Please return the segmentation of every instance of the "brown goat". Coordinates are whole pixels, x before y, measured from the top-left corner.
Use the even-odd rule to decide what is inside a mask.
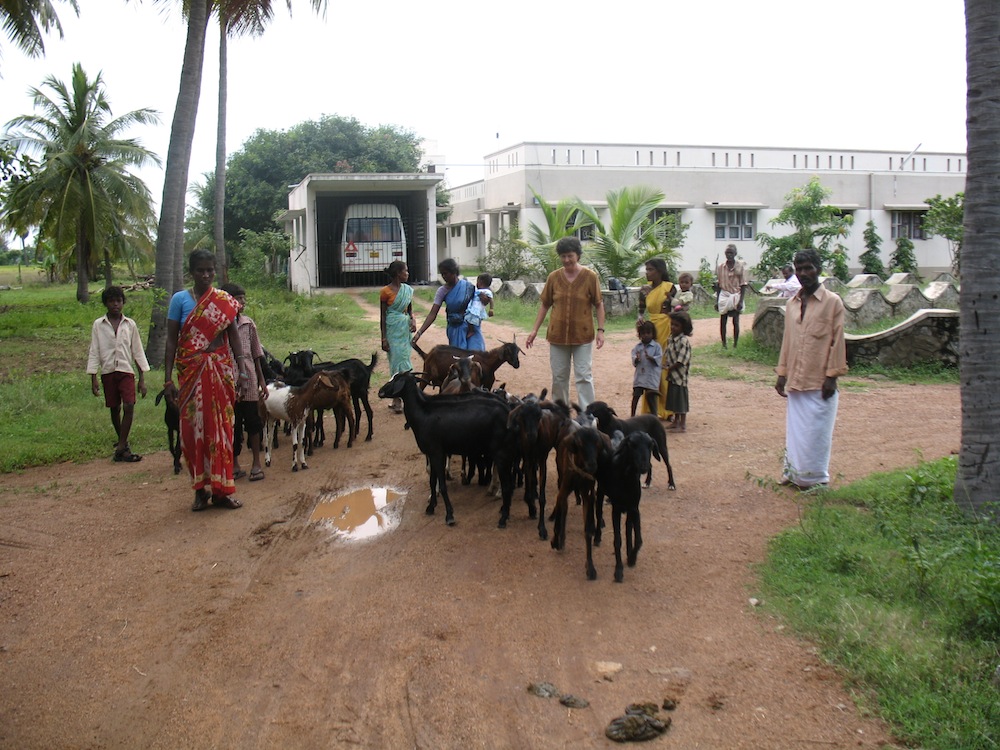
[[[323,427],[323,413],[325,409],[333,412],[336,422],[336,430],[334,444],[335,449],[339,447],[341,436],[344,431],[346,422],[348,437],[347,447],[351,447],[358,433],[357,424],[352,404],[351,387],[345,374],[336,370],[322,370],[311,378],[315,379],[321,374],[325,374],[329,377],[324,380],[323,387],[317,388],[312,403],[312,409],[316,412],[312,445],[317,447],[322,446],[325,440],[325,431]]]
[[[482,387],[488,390],[492,389],[496,379],[496,370],[505,363],[509,363],[515,370],[520,367],[519,355],[524,352],[517,346],[516,341],[503,343],[498,347],[484,352],[478,351],[473,352],[455,347],[443,345],[436,346],[426,353],[414,342],[411,347],[423,358],[422,377],[424,385],[441,386],[448,374],[455,357],[470,356],[482,367]]]
[[[305,385],[298,388],[272,383],[267,386],[269,394],[265,402],[268,414],[268,426],[265,433],[270,435],[273,423],[277,420],[286,420],[292,427],[293,452],[292,470],[308,469],[305,459],[305,436],[307,421],[314,404],[333,398],[329,392],[337,393],[346,389],[344,380],[327,371],[321,371],[312,376]],[[265,465],[270,466],[271,440],[265,440]]]
[[[483,375],[482,366],[472,358],[472,354],[467,356],[455,357],[447,375],[441,385],[440,390],[440,395],[463,393],[469,392],[481,386]]]

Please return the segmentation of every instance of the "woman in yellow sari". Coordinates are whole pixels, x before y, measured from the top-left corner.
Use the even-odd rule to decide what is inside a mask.
[[[656,339],[665,351],[670,338],[671,330],[669,313],[671,312],[671,300],[676,292],[674,285],[669,279],[669,274],[666,263],[662,258],[653,258],[645,263],[646,278],[649,283],[640,289],[638,305],[638,322],[647,319],[656,327]],[[673,414],[665,408],[668,386],[668,375],[664,370],[661,374],[658,405],[658,416],[662,419],[668,419]],[[644,398],[641,402],[641,413],[649,413]]]

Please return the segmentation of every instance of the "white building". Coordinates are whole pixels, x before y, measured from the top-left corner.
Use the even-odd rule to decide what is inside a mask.
[[[544,216],[535,203],[532,189],[550,203],[575,196],[606,213],[606,193],[627,186],[647,185],[665,193],[661,209],[677,211],[682,222],[689,224],[678,269],[696,272],[703,257],[714,265],[728,243],[736,244],[741,258],[751,266],[759,261],[762,248],[754,241],[761,230],[778,236],[790,233],[790,228],[771,226],[791,190],[807,185],[814,174],[831,193],[829,203],[854,216],[854,229],[842,243],[848,248],[851,270],[859,268],[858,256],[865,251],[862,233],[870,219],[882,239],[882,261],[886,264],[899,236],[912,238],[917,262],[923,272],[950,270],[949,248],[945,238],[925,236],[921,220],[927,208],[924,200],[939,195],[949,197],[965,189],[965,154],[909,152],[648,144],[549,143],[526,142],[487,155],[485,179],[451,188],[452,213],[438,232],[438,258],[453,256],[464,268],[474,268],[485,253],[490,238],[515,222],[525,231],[531,221],[545,227]]]

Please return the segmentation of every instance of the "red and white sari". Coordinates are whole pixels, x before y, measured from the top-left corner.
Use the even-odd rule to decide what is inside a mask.
[[[238,313],[237,303],[229,294],[211,287],[201,298],[186,319],[179,332],[176,358],[179,392],[181,446],[196,491],[210,487],[213,496],[228,496],[235,492],[233,473],[233,436],[235,392],[234,365],[226,335],[220,346],[210,352],[209,347],[217,337],[225,332]]]

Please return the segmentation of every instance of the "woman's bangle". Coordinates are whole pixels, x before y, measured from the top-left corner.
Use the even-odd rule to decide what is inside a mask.
[[[605,330],[606,329],[598,327],[600,328],[595,329],[599,332],[605,332]]]

